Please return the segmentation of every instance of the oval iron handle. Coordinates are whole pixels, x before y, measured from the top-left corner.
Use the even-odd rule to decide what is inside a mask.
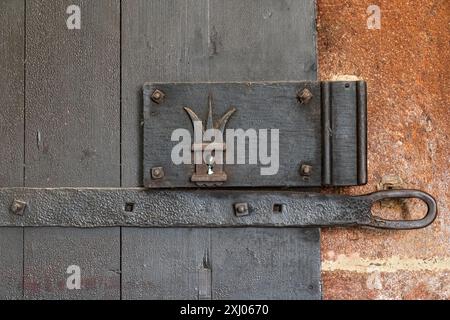
[[[398,198],[416,198],[422,200],[426,204],[428,209],[426,214],[422,219],[410,220],[389,220],[373,215],[372,216],[372,221],[368,224],[366,226],[377,228],[403,230],[424,228],[432,223],[436,219],[437,213],[437,206],[436,201],[430,194],[417,190],[389,190],[385,191],[381,191],[363,196],[366,199],[372,204],[383,199]]]

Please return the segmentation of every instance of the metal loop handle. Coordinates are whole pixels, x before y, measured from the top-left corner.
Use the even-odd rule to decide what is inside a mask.
[[[410,220],[389,220],[373,215],[372,216],[372,221],[367,226],[378,228],[403,230],[424,228],[432,223],[436,219],[437,213],[437,205],[435,199],[430,195],[424,192],[417,190],[388,190],[386,191],[381,191],[370,194],[365,197],[374,203],[383,199],[396,198],[416,198],[425,202],[428,208],[426,215],[422,219]]]

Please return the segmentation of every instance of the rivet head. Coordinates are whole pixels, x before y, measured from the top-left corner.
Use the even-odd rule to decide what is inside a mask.
[[[304,89],[298,92],[297,94],[297,98],[300,104],[307,104],[313,97],[313,95],[309,89],[305,88]]]
[[[305,177],[309,177],[311,175],[313,168],[311,165],[303,164],[302,164],[300,168],[300,174]]]
[[[239,217],[240,216],[244,216],[249,214],[248,208],[248,204],[246,203],[236,203],[234,206],[235,211],[235,215]]]
[[[18,200],[14,200],[13,204],[12,204],[10,209],[13,214],[19,215],[23,215],[27,205],[27,203],[23,201]]]
[[[162,102],[165,97],[165,95],[161,90],[157,89],[155,89],[152,94],[151,96],[151,100],[156,103],[159,104]]]
[[[164,177],[164,171],[163,167],[155,167],[151,169],[151,175],[152,179],[156,180],[161,179]]]

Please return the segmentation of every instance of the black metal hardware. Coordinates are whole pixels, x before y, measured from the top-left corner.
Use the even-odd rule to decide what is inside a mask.
[[[374,203],[381,200],[395,198],[416,198],[422,200],[427,206],[427,213],[422,219],[416,220],[388,220],[375,216],[374,215],[369,226],[377,228],[388,229],[395,229],[399,230],[406,229],[416,229],[425,227],[431,224],[435,220],[437,213],[436,201],[432,196],[424,192],[416,190],[390,190],[386,191],[379,191],[365,196],[370,202]]]
[[[195,164],[195,171],[190,180],[200,186],[216,186],[220,185],[227,180],[227,176],[224,170],[222,161],[219,163],[215,163],[215,160],[219,155],[220,159],[224,159],[225,151],[225,143],[212,141],[212,139],[208,139],[208,140],[198,144],[194,142],[192,145],[193,158],[198,157],[202,159],[202,163]],[[187,107],[184,108],[191,119],[194,129],[196,122],[200,124],[202,133],[208,130],[214,129],[219,131],[223,138],[225,127],[228,120],[236,110],[235,108],[230,108],[219,120],[214,123],[213,118],[212,96],[208,95],[208,114],[205,126],[194,111]],[[213,145],[213,149],[204,150]]]
[[[85,228],[115,226],[156,227],[310,227],[320,226],[329,227],[359,226],[388,229],[413,229],[425,227],[433,222],[436,217],[436,203],[432,196],[420,191],[412,190],[397,190],[383,191],[361,196],[331,195],[315,193],[280,191],[265,191],[243,190],[238,191],[220,190],[197,190],[191,191],[179,190],[117,189],[48,189],[19,188],[0,188],[0,226],[46,226],[79,227]],[[417,198],[422,200],[428,205],[428,211],[425,217],[419,220],[405,221],[388,221],[372,215],[371,210],[373,203],[383,198]],[[16,215],[12,207],[15,202],[25,204],[22,215]]]
[[[0,226],[53,226],[86,228],[116,226],[155,227],[333,227],[356,226],[390,229],[413,229],[426,227],[436,219],[436,203],[432,196],[418,190],[388,190],[360,196],[330,195],[306,192],[250,190],[234,187],[308,187],[326,185],[353,185],[366,183],[366,86],[363,81],[353,82],[217,83],[151,84],[144,85],[144,167],[146,188],[122,189],[68,188],[53,189],[11,188],[0,189]],[[202,133],[213,128],[223,136],[226,124],[235,129],[280,129],[279,150],[280,172],[272,176],[258,174],[262,164],[231,165],[216,163],[214,158],[228,152],[225,142],[206,140],[215,146],[208,158],[204,158],[205,141],[190,143],[188,147],[189,157],[195,157],[199,152],[203,162],[191,165],[175,165],[171,160],[171,134],[174,129],[199,126]],[[419,198],[427,204],[428,212],[424,218],[417,220],[389,221],[371,214],[372,203],[386,198]],[[228,189],[193,190],[184,188],[194,185],[215,187],[222,184]],[[203,123],[197,113],[205,104],[207,117]],[[214,104],[220,111],[213,112],[213,94]]]

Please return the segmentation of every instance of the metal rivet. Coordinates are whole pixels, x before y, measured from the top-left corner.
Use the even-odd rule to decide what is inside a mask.
[[[303,90],[298,92],[297,94],[297,98],[300,103],[303,104],[307,104],[313,97],[313,95],[309,89],[305,88]]]
[[[164,176],[164,171],[163,167],[155,167],[151,169],[151,175],[152,179],[158,180],[156,179],[162,179]]]
[[[14,200],[13,204],[12,204],[10,209],[13,214],[19,215],[23,215],[26,207],[27,205],[27,203],[23,201],[18,200]]]
[[[302,164],[300,169],[300,173],[302,176],[309,177],[311,175],[313,168],[311,165],[303,164]]]
[[[235,215],[239,217],[240,216],[245,216],[249,214],[248,208],[248,204],[246,203],[236,203],[234,206],[235,211]]]
[[[165,95],[161,90],[155,89],[151,96],[151,100],[156,103],[159,104],[162,102],[165,97]]]

